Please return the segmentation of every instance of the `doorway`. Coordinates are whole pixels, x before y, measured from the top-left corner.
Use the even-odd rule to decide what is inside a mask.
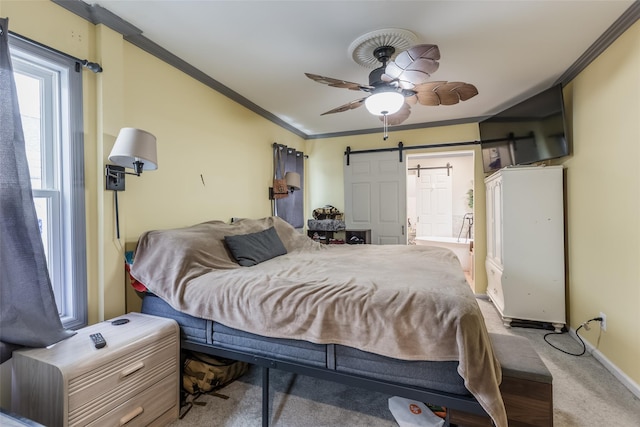
[[[474,151],[447,152],[407,155],[407,197],[408,243],[444,247],[453,250],[459,259],[468,279],[473,280],[473,213]]]

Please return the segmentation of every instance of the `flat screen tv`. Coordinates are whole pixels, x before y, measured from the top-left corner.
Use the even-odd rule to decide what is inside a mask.
[[[568,155],[570,150],[566,135],[562,89],[560,85],[556,85],[513,106],[479,123],[484,172],[490,173],[507,166],[531,164]]]

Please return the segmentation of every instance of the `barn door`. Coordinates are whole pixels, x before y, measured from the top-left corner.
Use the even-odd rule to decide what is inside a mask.
[[[393,152],[382,152],[380,153],[365,153],[350,156],[348,166],[345,157],[344,170],[345,219],[347,229],[371,229],[371,240],[373,244],[407,244],[406,227],[406,162],[399,162],[398,154]]]

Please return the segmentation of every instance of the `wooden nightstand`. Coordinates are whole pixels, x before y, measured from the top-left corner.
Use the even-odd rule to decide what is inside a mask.
[[[125,425],[129,426],[164,425],[177,418],[179,411],[180,346],[178,324],[173,320],[136,313],[131,313],[118,317],[129,319],[128,323],[114,326],[109,320],[78,330],[76,335],[49,348],[22,350],[13,353],[12,366],[12,411],[18,414],[48,426],[78,426]],[[100,332],[108,344],[97,350],[89,336]]]

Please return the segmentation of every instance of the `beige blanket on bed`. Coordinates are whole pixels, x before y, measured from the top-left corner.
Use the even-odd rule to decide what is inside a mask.
[[[321,344],[336,343],[398,359],[443,361],[459,360],[458,371],[467,387],[499,427],[507,425],[505,410],[499,390],[501,371],[492,349],[481,311],[454,254],[449,250],[424,246],[321,245],[302,235],[280,219],[271,217],[260,220],[244,220],[232,225],[214,221],[180,229],[147,232],[140,237],[131,274],[177,310],[263,336],[304,340]],[[289,253],[250,267],[239,267],[224,245],[224,235],[251,233],[274,226]]]

